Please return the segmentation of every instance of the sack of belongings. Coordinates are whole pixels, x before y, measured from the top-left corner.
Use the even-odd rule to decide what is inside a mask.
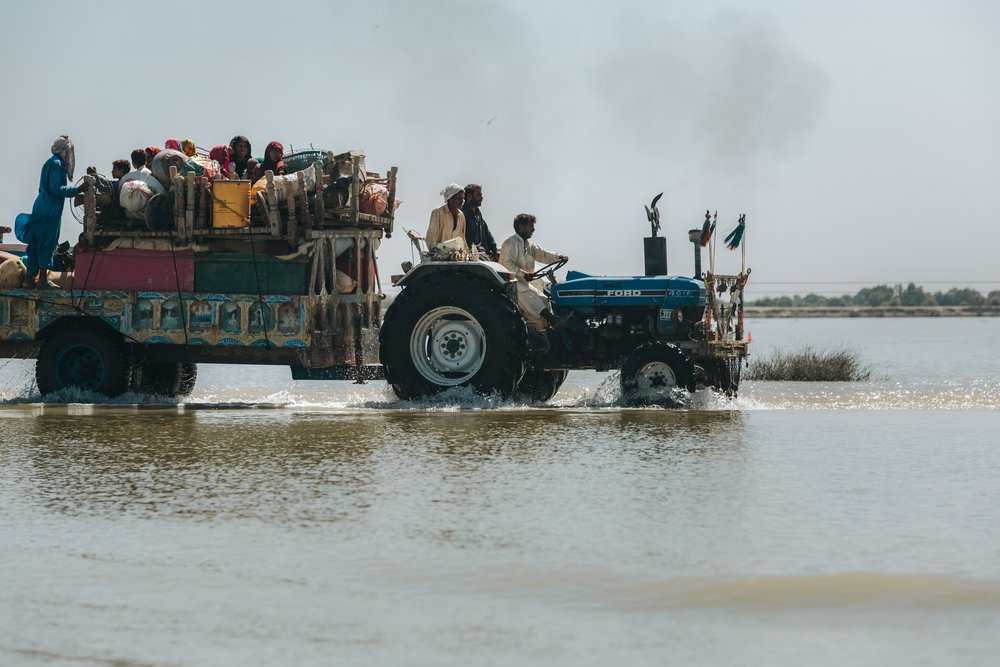
[[[274,176],[273,181],[278,202],[282,202],[287,198],[285,190],[291,188],[293,192],[297,191],[298,177],[298,173],[302,173],[306,192],[313,192],[316,187],[316,175],[315,164],[294,174],[290,174],[278,176]],[[265,177],[257,180],[251,188],[250,195],[251,202],[256,203],[257,199],[257,193],[265,190],[267,186],[267,179]]]
[[[389,192],[387,186],[383,184],[374,182],[370,182],[365,184],[361,191],[359,201],[359,208],[360,212],[376,215],[383,215],[388,208]],[[402,201],[397,198],[394,203],[393,210],[395,211],[400,205]]]
[[[22,286],[26,274],[26,270],[24,265],[20,258],[12,254],[0,251],[0,290],[15,289]]]
[[[349,294],[354,292],[358,282],[337,268],[335,276],[335,286],[338,292],[342,294]]]
[[[151,169],[152,174],[163,186],[169,190],[171,186],[170,175],[170,168],[175,167],[180,174],[187,165],[188,156],[181,152],[171,149],[164,149],[157,153],[153,159]]]
[[[181,175],[185,175],[191,171],[197,176],[201,176],[213,180],[220,177],[224,177],[221,167],[218,162],[209,158],[201,156],[196,156],[187,159],[185,166],[180,171]]]
[[[150,198],[153,196],[154,192],[150,184],[145,181],[139,180],[126,181],[121,185],[119,199],[121,206],[129,217],[137,218],[141,217]]]

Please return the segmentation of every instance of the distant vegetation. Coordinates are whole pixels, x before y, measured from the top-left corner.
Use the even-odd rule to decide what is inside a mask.
[[[818,382],[843,381],[866,381],[870,379],[873,370],[861,361],[857,353],[847,349],[841,349],[822,351],[807,346],[800,349],[788,352],[779,350],[774,351],[768,357],[751,360],[744,375],[745,379],[771,381],[814,381]]]
[[[798,307],[836,307],[859,306],[875,307],[912,306],[1000,306],[1000,290],[991,291],[985,295],[976,290],[968,288],[953,288],[945,292],[930,293],[911,282],[905,287],[899,284],[894,286],[882,285],[863,289],[853,296],[848,295],[829,297],[814,294],[774,297],[763,297],[747,303],[752,306],[793,308]]]

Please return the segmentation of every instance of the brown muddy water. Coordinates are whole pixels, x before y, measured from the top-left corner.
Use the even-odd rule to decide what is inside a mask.
[[[286,369],[202,365],[196,393],[182,405],[131,395],[109,402],[81,395],[39,400],[26,361],[0,362],[0,665],[653,665],[995,665],[1000,658],[1000,411],[1000,319],[769,321],[751,324],[757,353],[805,342],[818,346],[850,343],[875,366],[877,380],[855,384],[746,383],[735,402],[699,391],[683,409],[631,409],[617,405],[613,377],[575,372],[550,406],[505,405],[458,392],[420,403],[397,402],[382,384],[292,383]]]

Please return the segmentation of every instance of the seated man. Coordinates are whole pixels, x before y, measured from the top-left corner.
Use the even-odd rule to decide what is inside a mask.
[[[431,214],[428,230],[425,236],[428,249],[432,250],[440,243],[454,239],[460,239],[463,251],[467,249],[465,241],[466,221],[461,208],[464,201],[464,189],[453,183],[441,190],[440,194],[444,197],[445,204],[433,210]]]
[[[99,216],[99,220],[102,226],[112,224],[116,221],[122,221],[125,217],[125,213],[121,206],[119,201],[121,184],[122,180],[129,171],[130,164],[128,160],[122,159],[118,159],[113,162],[111,173],[113,179],[110,184],[110,200],[101,209]]]
[[[144,149],[136,149],[131,152],[130,158],[133,169],[124,175],[120,180],[123,183],[132,180],[138,180],[147,181],[152,178],[151,171],[145,166],[146,160],[146,154]]]
[[[478,246],[495,262],[498,258],[498,249],[495,241],[481,211],[483,196],[482,185],[471,183],[465,186],[465,201],[461,208],[466,221],[466,229],[465,236],[467,244],[470,248]]]
[[[521,213],[516,217],[513,224],[516,233],[503,242],[499,255],[499,262],[513,273],[517,281],[518,306],[527,323],[532,327],[540,331],[558,322],[558,318],[551,311],[549,301],[542,290],[541,281],[536,281],[533,273],[536,261],[548,263],[560,260],[568,261],[568,256],[550,252],[529,241],[534,232],[536,219],[534,215]]]

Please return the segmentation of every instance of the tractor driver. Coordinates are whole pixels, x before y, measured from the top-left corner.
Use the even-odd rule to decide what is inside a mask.
[[[529,241],[534,232],[536,220],[534,215],[522,213],[515,218],[513,223],[515,234],[504,241],[499,252],[499,262],[514,274],[517,281],[518,306],[528,325],[540,331],[550,326],[558,326],[562,322],[551,310],[549,301],[542,289],[542,281],[536,279],[533,273],[536,262],[551,263],[559,260],[568,261],[568,256],[548,251]]]

